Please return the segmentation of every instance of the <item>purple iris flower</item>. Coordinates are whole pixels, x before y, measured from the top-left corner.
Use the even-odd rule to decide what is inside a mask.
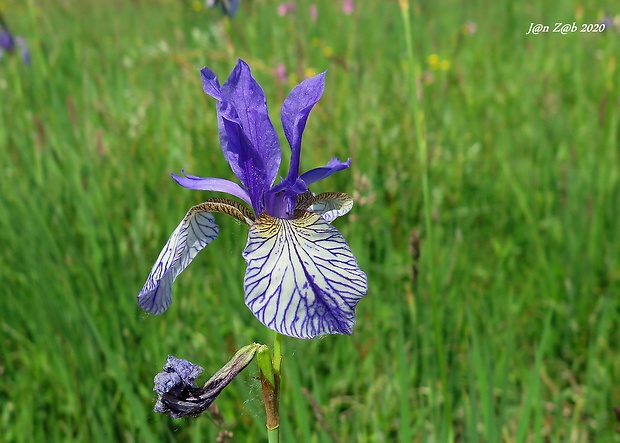
[[[249,225],[248,241],[242,254],[247,264],[244,280],[245,303],[259,321],[269,328],[285,335],[308,339],[325,334],[342,333],[351,334],[355,323],[355,306],[367,292],[367,280],[342,234],[330,224],[334,219],[350,211],[354,203],[348,195],[334,192],[315,195],[309,191],[308,186],[350,166],[350,161],[331,160],[324,166],[299,174],[302,135],[309,113],[323,93],[325,73],[307,79],[292,90],[282,106],[281,117],[284,132],[292,151],[288,175],[274,185],[281,161],[281,150],[278,137],[269,117],[264,92],[251,74],[250,67],[240,59],[226,82],[221,87],[216,75],[208,67],[201,70],[204,91],[217,100],[217,113],[221,146],[225,157],[241,184],[218,178],[203,178],[185,174],[172,176],[181,186],[195,190],[225,192],[246,202],[251,209],[239,202],[220,198],[212,198],[190,209],[164,247],[138,297],[138,303],[145,311],[155,314],[163,313],[171,303],[172,282],[189,264],[198,252],[217,237],[219,229],[211,212],[221,212],[232,216]]]
[[[0,14],[0,59],[5,52],[10,54],[14,52],[17,47],[20,50],[24,63],[30,64],[30,53],[25,40],[21,37],[14,37],[9,30],[2,16]]]
[[[223,13],[227,15],[232,18],[236,13],[239,6],[240,0],[206,0],[205,5],[211,9],[219,4],[219,5]]]

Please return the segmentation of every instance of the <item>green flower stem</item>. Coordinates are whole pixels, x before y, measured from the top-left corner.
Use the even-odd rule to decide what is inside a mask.
[[[273,355],[270,354],[269,349],[265,346],[261,347],[257,354],[257,359],[260,371],[259,375],[262,387],[263,400],[265,405],[268,436],[269,443],[279,443],[279,425],[280,421],[279,412],[280,383],[281,369],[281,346],[282,336],[276,333],[274,339],[274,348]]]
[[[264,345],[257,351],[257,359],[259,367],[261,380],[263,377],[268,384],[275,387],[275,378],[269,348]]]
[[[268,443],[279,443],[279,427],[275,429],[268,429]]]
[[[274,344],[273,361],[273,365],[274,371],[277,375],[279,380],[281,371],[282,350],[282,335],[274,331]]]
[[[272,363],[274,372],[275,388],[276,393],[275,404],[276,409],[278,412],[278,427],[272,430],[268,430],[268,435],[269,443],[275,443],[279,442],[279,405],[280,393],[281,373],[282,351],[282,335],[274,331],[274,346]]]

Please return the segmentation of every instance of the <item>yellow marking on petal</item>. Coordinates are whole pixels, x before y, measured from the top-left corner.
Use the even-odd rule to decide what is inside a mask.
[[[253,223],[255,218],[251,211],[244,205],[238,202],[221,198],[210,198],[203,203],[196,206],[191,209],[197,211],[219,212],[236,218],[250,227]]]
[[[278,232],[280,228],[278,223],[280,219],[268,215],[265,211],[255,220],[254,227],[261,237],[270,237],[274,235]]]
[[[310,205],[306,205],[306,202],[313,198],[314,194],[310,191],[306,191],[305,193],[297,195],[296,204],[296,209],[306,208]]]

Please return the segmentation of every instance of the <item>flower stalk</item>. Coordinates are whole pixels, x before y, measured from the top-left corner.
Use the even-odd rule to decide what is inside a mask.
[[[275,332],[274,341],[274,351],[272,356],[266,346],[261,347],[257,354],[257,360],[259,368],[259,376],[262,388],[263,401],[265,405],[266,417],[266,424],[269,443],[275,443],[279,442],[279,426],[280,422],[279,407],[280,391],[281,369],[281,335]]]

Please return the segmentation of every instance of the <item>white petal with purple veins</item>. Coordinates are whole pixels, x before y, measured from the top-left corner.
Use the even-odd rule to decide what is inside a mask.
[[[251,227],[247,244],[242,254],[248,264],[244,280],[245,298],[246,304],[258,319],[267,327],[287,336],[309,339],[324,334],[342,333],[351,334],[355,321],[355,307],[367,291],[367,279],[341,233],[316,213],[307,212],[297,219],[278,219],[263,213]]]
[[[310,200],[311,204],[306,210],[320,214],[326,221],[331,223],[334,219],[347,213],[353,208],[353,200],[348,194],[331,192],[317,195]]]
[[[204,210],[205,204],[192,207],[175,230],[162,250],[151,271],[143,288],[138,295],[138,303],[143,310],[153,314],[159,314],[165,311],[171,304],[172,284],[176,278],[189,264],[197,254],[201,250],[218,236],[219,228],[215,223],[213,215]]]

